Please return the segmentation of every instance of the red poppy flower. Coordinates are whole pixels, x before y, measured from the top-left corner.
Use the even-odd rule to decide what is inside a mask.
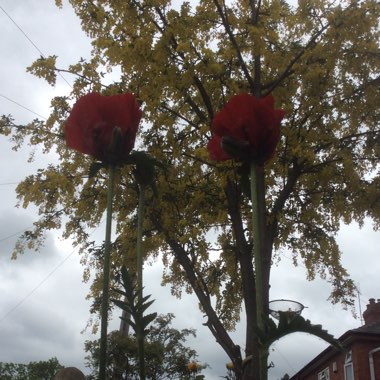
[[[286,112],[280,109],[274,109],[274,98],[270,95],[260,99],[248,94],[244,93],[232,97],[221,111],[216,114],[211,125],[211,129],[213,136],[208,144],[208,149],[211,159],[218,161],[224,161],[233,158],[244,161],[255,161],[261,164],[273,157],[280,135],[280,123]]]
[[[115,164],[121,163],[126,160],[134,145],[138,127],[142,114],[138,104],[133,94],[119,94],[110,96],[106,96],[96,93],[90,93],[80,98],[74,105],[70,115],[65,124],[65,136],[66,142],[69,147],[82,153],[90,155],[97,159],[106,163]]]

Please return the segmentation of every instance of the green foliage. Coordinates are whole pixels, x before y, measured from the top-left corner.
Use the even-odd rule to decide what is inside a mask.
[[[41,56],[38,60],[33,63],[27,70],[38,77],[45,79],[50,85],[56,85],[56,77],[57,75],[55,69],[57,56],[50,56],[46,58]]]
[[[55,375],[59,369],[64,368],[58,361],[56,358],[52,358],[47,361],[31,362],[28,364],[8,363],[4,363],[0,362],[0,378],[3,380],[54,380]]]
[[[308,281],[320,276],[331,283],[331,302],[352,306],[356,288],[341,262],[341,254],[336,239],[341,223],[363,222],[365,217],[372,219],[375,229],[380,226],[379,177],[380,137],[378,100],[380,96],[379,8],[376,0],[350,1],[299,1],[298,7],[291,7],[284,1],[232,1],[225,5],[219,0],[201,0],[194,8],[187,1],[174,8],[168,0],[112,1],[69,0],[85,31],[93,40],[93,54],[90,60],[81,59],[67,69],[77,76],[70,98],[53,98],[51,115],[46,123],[35,121],[24,128],[14,128],[2,119],[0,132],[10,136],[17,148],[25,139],[47,151],[55,150],[61,162],[42,169],[19,184],[17,194],[21,206],[37,205],[40,218],[16,248],[15,255],[27,248],[38,248],[46,230],[64,228],[64,238],[69,236],[80,246],[86,279],[91,269],[98,273],[91,288],[92,312],[98,311],[101,283],[99,273],[102,262],[87,231],[99,225],[105,209],[105,175],[101,169],[96,177],[87,178],[92,160],[67,149],[62,140],[62,128],[69,111],[68,102],[89,91],[101,91],[105,94],[132,91],[142,104],[145,122],[138,139],[142,149],[165,167],[156,176],[157,195],[147,190],[143,248],[145,260],[153,262],[159,254],[165,266],[164,283],[170,283],[174,295],[194,291],[207,318],[207,326],[232,360],[238,375],[242,356],[228,333],[240,318],[241,307],[244,302],[248,324],[254,324],[252,290],[255,280],[252,262],[252,244],[249,200],[241,194],[246,176],[236,163],[217,164],[210,161],[206,150],[212,118],[231,96],[244,91],[260,96],[272,93],[278,107],[287,111],[276,156],[265,168],[266,192],[266,221],[263,257],[265,299],[268,303],[270,265],[275,260],[280,260],[282,249],[292,250],[294,264],[306,265]],[[122,265],[135,268],[136,212],[138,193],[130,167],[119,169],[114,203],[117,239],[113,246],[112,259],[113,275],[117,276]],[[37,60],[29,70],[54,84],[55,57]],[[103,72],[116,66],[122,68],[119,80],[106,88],[101,82]],[[248,334],[246,352],[251,354],[253,337]]]
[[[125,298],[125,301],[115,300],[111,300],[119,307],[133,317],[133,321],[129,318],[125,320],[133,329],[137,335],[140,330],[145,335],[150,331],[146,329],[150,323],[153,322],[157,315],[157,313],[144,314],[147,309],[153,304],[154,300],[148,301],[150,295],[140,298],[139,295],[142,290],[138,288],[136,284],[137,282],[135,276],[130,276],[126,267],[121,268],[121,279],[124,290],[116,289],[117,293]]]
[[[220,16],[216,7],[209,2],[202,2],[193,11],[186,2],[178,10],[170,9],[166,1],[113,3],[105,1],[99,4],[72,0],[72,5],[81,19],[84,31],[94,38],[94,56],[87,71],[95,70],[100,62],[123,67],[120,82],[106,89],[105,94],[127,90],[135,92],[144,105],[144,117],[149,126],[141,134],[145,149],[158,160],[171,167],[171,172],[162,174],[158,181],[160,209],[166,211],[156,220],[157,207],[150,207],[151,221],[145,228],[156,231],[157,240],[149,246],[153,255],[157,247],[165,245],[164,260],[169,265],[163,281],[172,283],[174,293],[179,295],[186,280],[185,274],[172,259],[173,245],[168,244],[170,235],[197,261],[190,260],[191,268],[206,280],[208,291],[218,297],[217,309],[225,318],[225,322],[238,320],[240,297],[224,297],[220,289],[222,283],[237,294],[235,268],[228,263],[229,247],[233,246],[233,229],[227,226],[228,218],[221,206],[227,202],[221,186],[232,173],[227,164],[216,167],[209,161],[205,150],[211,118],[229,96],[241,91],[248,91],[253,74],[252,53],[259,45],[261,56],[261,86],[263,94],[273,91],[278,103],[288,111],[277,159],[267,169],[268,245],[277,249],[288,247],[294,252],[294,262],[303,261],[308,269],[308,278],[313,279],[317,274],[329,280],[333,287],[331,297],[333,302],[351,303],[353,284],[340,264],[340,253],[335,238],[340,222],[362,221],[366,215],[379,222],[379,208],[375,190],[378,182],[374,172],[378,158],[377,99],[378,36],[376,3],[372,1],[335,6],[326,1],[310,4],[304,1],[294,10],[279,0],[263,4],[259,26],[252,27],[249,22],[251,10],[245,2],[237,2],[224,10],[234,39],[219,29]],[[100,199],[102,180],[85,184],[81,178],[86,172],[90,162],[62,148],[61,142],[43,134],[39,140],[49,150],[54,142],[58,144],[58,152],[64,161],[54,171],[65,187],[67,173],[75,173],[76,177],[70,192],[56,197],[53,202],[39,190],[45,183],[33,176],[17,189],[23,206],[33,203],[41,206],[41,220],[36,226],[35,236],[40,237],[43,229],[55,227],[44,215],[55,215],[57,203],[65,206],[60,215],[69,217],[66,235],[76,236],[79,244],[87,245],[81,224],[97,225],[105,203]],[[136,203],[129,181],[120,185],[120,204],[124,209],[117,214],[120,235],[128,236],[130,225],[125,215],[131,215]],[[47,127],[58,128],[67,115],[62,103],[53,102],[54,110]],[[83,70],[78,67],[73,72],[80,73],[74,93],[84,93],[91,85],[83,79]],[[53,59],[38,60],[33,66],[41,71],[53,68]],[[210,241],[205,237],[218,226],[219,242],[226,241],[224,246]],[[210,249],[222,249],[222,255],[211,263],[207,258]],[[99,83],[95,76],[87,73],[94,86]],[[83,258],[84,264],[93,265],[92,258]],[[94,203],[100,209],[92,214]],[[35,190],[30,195],[30,186],[33,182]]]
[[[145,359],[146,363],[147,379],[185,379],[188,375],[187,364],[197,357],[196,352],[183,344],[189,336],[195,336],[195,330],[189,329],[178,330],[170,326],[175,315],[170,314],[166,315],[159,315],[150,327],[145,340]],[[128,335],[123,332],[117,331],[112,331],[108,337],[108,357],[107,370],[109,376],[117,376],[114,378],[133,379],[139,379],[138,356],[137,341],[135,336]],[[96,379],[98,365],[99,341],[87,341],[85,345],[86,352],[90,355],[87,357],[88,365],[93,371],[92,376]]]

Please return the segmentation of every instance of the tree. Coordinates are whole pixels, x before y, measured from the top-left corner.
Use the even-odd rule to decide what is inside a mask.
[[[147,379],[152,379],[156,380],[165,379],[186,379],[189,375],[188,364],[195,360],[197,356],[195,351],[185,346],[184,343],[189,336],[195,336],[195,329],[186,329],[178,330],[170,326],[174,318],[173,314],[159,315],[154,323],[150,326],[146,339],[145,346],[145,354],[147,366]],[[107,368],[108,372],[108,377],[114,379],[139,379],[138,358],[137,344],[136,337],[120,331],[113,331],[108,336],[108,347],[109,347]],[[88,366],[93,369],[93,379],[97,378],[99,355],[99,340],[94,341],[87,341],[85,344],[85,350],[90,354],[87,356]]]
[[[0,363],[0,378],[3,380],[54,380],[55,375],[59,369],[64,367],[58,362],[57,358],[52,358],[47,361],[31,362],[27,364],[11,363]]]
[[[243,367],[242,352],[227,333],[239,319],[242,303],[247,319],[245,355],[250,358],[257,348],[257,335],[255,331],[255,277],[252,260],[252,242],[249,213],[249,201],[245,194],[245,168],[236,163],[216,164],[209,159],[206,148],[210,135],[209,128],[214,115],[233,94],[247,92],[259,97],[272,93],[278,106],[287,111],[276,158],[265,168],[266,219],[263,264],[264,309],[267,313],[271,263],[283,248],[292,248],[294,264],[302,261],[307,268],[309,281],[318,275],[332,283],[331,301],[348,306],[353,304],[355,286],[340,262],[340,252],[335,237],[341,222],[363,221],[365,217],[372,218],[375,227],[379,226],[380,210],[378,192],[380,180],[376,168],[379,162],[379,114],[377,102],[379,95],[379,8],[375,0],[319,1],[302,0],[296,9],[283,0],[225,2],[221,0],[200,1],[195,7],[185,1],[177,10],[166,0],[112,1],[70,0],[82,22],[83,30],[93,38],[93,56],[89,61],[81,60],[66,70],[78,76],[70,98],[58,97],[52,100],[53,111],[47,122],[36,121],[17,129],[11,117],[2,116],[1,131],[12,136],[16,145],[29,137],[32,144],[41,144],[46,151],[55,150],[61,159],[60,163],[52,165],[25,179],[17,188],[20,204],[26,207],[31,203],[39,206],[40,218],[17,246],[15,254],[22,252],[25,246],[39,248],[45,230],[65,227],[65,236],[73,236],[82,249],[82,260],[87,269],[100,269],[102,258],[86,230],[99,225],[105,206],[105,173],[86,179],[91,161],[66,149],[61,138],[64,121],[68,114],[71,100],[89,91],[101,91],[105,94],[130,91],[135,93],[143,105],[145,125],[140,134],[143,147],[165,166],[157,175],[157,192],[147,196],[144,246],[147,260],[161,254],[166,267],[164,282],[171,283],[174,295],[180,296],[182,289],[194,291],[207,318],[207,326],[233,362],[237,378],[252,379],[254,364]],[[134,268],[135,218],[137,191],[129,169],[119,171],[120,179],[115,200],[118,239],[114,242],[113,261],[116,277],[122,264]],[[58,69],[55,57],[37,60],[28,70],[54,84]],[[113,67],[121,68],[120,79],[111,85],[101,86],[103,71]],[[98,310],[100,282],[99,275],[92,285],[93,311]]]

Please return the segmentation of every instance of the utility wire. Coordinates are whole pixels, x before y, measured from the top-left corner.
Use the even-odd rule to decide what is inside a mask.
[[[17,28],[32,45],[38,51],[42,58],[46,58],[43,52],[39,48],[17,23],[1,5],[0,4],[0,8],[3,12],[9,19]],[[62,74],[58,71],[58,75],[63,79],[70,88],[72,88],[71,84],[64,78]]]
[[[292,365],[289,361],[281,352],[277,346],[274,350],[277,351],[277,352],[281,358],[287,363],[289,370],[290,368],[292,372],[293,371],[294,374],[296,371]]]
[[[371,298],[361,292],[359,285],[355,283],[354,285],[356,288],[357,297],[356,297],[358,300],[359,312],[359,316],[361,323],[362,325],[363,323],[362,312],[361,307],[361,303],[367,304],[369,299]],[[280,257],[283,258],[285,258],[290,261],[293,261],[293,259],[289,257],[282,253],[280,253]],[[307,269],[307,267],[301,263],[298,263],[297,265],[304,268],[305,269]],[[363,297],[366,297],[366,299],[363,299]]]
[[[26,231],[28,229],[24,229],[22,230],[17,232],[10,235],[6,236],[2,238],[0,238],[0,242],[4,241],[20,234]],[[32,226],[27,227],[30,228],[34,226]]]
[[[19,182],[6,182],[4,183],[0,183],[0,186],[15,185],[19,184],[17,183]]]
[[[2,94],[0,94],[0,98],[1,97],[12,103],[13,103],[22,108],[36,115],[37,116],[46,120],[47,118],[41,115],[27,107],[8,97]],[[1,9],[1,5],[0,7]]]
[[[16,22],[6,11],[0,4],[0,8],[4,13],[11,21],[19,30],[25,37],[35,48],[43,57],[44,55],[37,45],[31,40],[31,39],[23,30]]]
[[[0,328],[1,330],[2,322],[17,309],[28,299],[56,272],[60,267],[62,267],[77,250],[77,248],[74,248],[71,252],[54,267],[37,285],[28,293],[15,305],[0,319]],[[97,227],[93,229],[89,236],[91,236],[100,226],[105,221],[101,221]]]
[[[55,266],[47,276],[38,284],[23,298],[5,314],[0,320],[0,325],[1,327],[3,321],[19,307],[31,296],[56,272],[74,253],[77,250],[75,249],[59,263]]]

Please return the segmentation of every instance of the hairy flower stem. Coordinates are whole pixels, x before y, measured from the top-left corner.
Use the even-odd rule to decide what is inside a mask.
[[[262,261],[264,249],[263,238],[263,232],[265,220],[265,206],[260,204],[260,202],[265,202],[265,198],[263,195],[258,193],[264,189],[263,183],[259,183],[264,180],[263,175],[259,175],[259,171],[264,169],[252,161],[250,168],[250,181],[251,193],[252,213],[253,243],[253,249],[255,268],[256,300],[257,328],[262,331],[264,331],[264,300],[263,296],[264,292],[263,285],[263,261]],[[259,380],[267,380],[267,352],[259,347]]]
[[[107,348],[107,332],[108,316],[109,294],[110,270],[111,237],[112,217],[112,205],[114,189],[115,165],[109,165],[107,197],[106,220],[106,225],[105,240],[104,253],[103,276],[103,287],[101,311],[101,332],[100,345],[99,368],[99,380],[106,380],[106,370]]]
[[[137,235],[137,241],[136,245],[137,253],[137,280],[138,302],[141,306],[143,302],[143,266],[142,243],[143,217],[144,213],[144,201],[145,189],[144,185],[139,184],[139,197],[138,212]],[[142,321],[143,315],[139,315],[139,323],[137,323],[137,332],[138,352],[139,360],[140,380],[145,380],[145,374],[144,341],[144,329]]]

